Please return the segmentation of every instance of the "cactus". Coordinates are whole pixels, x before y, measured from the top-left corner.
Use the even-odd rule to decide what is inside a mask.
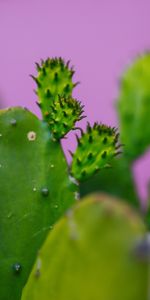
[[[23,286],[26,282],[37,253],[39,249],[53,225],[70,206],[79,198],[78,185],[75,179],[79,180],[78,170],[74,160],[70,169],[71,173],[74,177],[70,176],[69,169],[61,147],[61,140],[70,129],[74,128],[75,123],[85,116],[82,116],[83,108],[80,102],[72,98],[72,89],[76,85],[72,83],[73,70],[60,59],[48,59],[42,62],[41,66],[37,64],[38,72],[38,78],[33,77],[37,83],[38,105],[40,106],[43,117],[43,121],[41,121],[34,115],[26,109],[20,108],[12,108],[0,111],[0,194],[2,195],[0,205],[1,235],[0,258],[1,263],[0,272],[1,281],[0,286],[0,297],[4,300],[19,300]],[[85,178],[87,178],[95,172],[95,167],[104,168],[116,153],[118,146],[118,136],[115,129],[102,125],[97,124],[92,128],[87,125],[87,132],[78,140],[85,142],[85,155],[89,160],[80,167],[79,174],[83,175],[85,166],[87,171]],[[89,150],[96,156],[96,165],[89,156],[86,137],[89,138],[90,146]],[[83,157],[84,153],[78,146],[74,156],[76,159],[78,154]],[[90,143],[92,138],[94,138],[94,143]]]
[[[1,263],[0,272],[1,281],[0,284],[0,298],[4,300],[13,299],[15,300],[20,299],[21,290],[26,281],[38,250],[47,234],[52,227],[54,223],[74,201],[75,195],[79,188],[69,179],[68,172],[68,167],[59,142],[53,140],[46,123],[42,122],[35,116],[27,110],[20,108],[13,108],[0,112],[0,192],[1,196],[0,209],[1,235],[0,258]]]
[[[84,195],[88,192],[96,190],[100,190],[109,192],[124,198],[137,207],[140,202],[140,198],[137,194],[132,172],[132,166],[134,161],[142,155],[148,148],[150,144],[150,128],[149,124],[150,106],[150,53],[146,53],[137,57],[131,65],[125,71],[120,80],[120,90],[117,102],[117,108],[120,126],[119,133],[120,131],[120,142],[124,144],[122,157],[118,160],[113,162],[113,169],[106,173],[104,169],[98,174],[96,178],[92,178],[88,182],[81,185],[81,194]],[[112,185],[115,177],[118,184],[120,186],[115,188]],[[123,171],[120,177],[121,168]]]
[[[85,117],[83,115],[82,117],[83,107],[84,107],[81,103],[74,99],[70,97],[71,98],[63,98],[59,97],[58,100],[53,101],[50,105],[44,117],[49,126],[50,131],[52,132],[53,136],[56,140],[63,138],[71,129],[73,129],[76,122],[79,121]]]
[[[92,128],[88,122],[86,130],[86,133],[82,132],[81,138],[77,137],[78,146],[73,156],[71,167],[71,173],[77,180],[82,181],[88,178],[98,171],[104,168],[107,168],[115,155],[119,154],[118,148],[119,150],[120,146],[118,143],[118,134],[115,128],[111,128],[105,125],[95,123]]]
[[[131,162],[136,159],[145,152],[150,144],[150,126],[147,125],[149,121],[150,109],[150,84],[149,86],[150,78],[150,52],[137,58],[133,64],[124,74],[121,80],[121,86],[119,98],[117,104],[118,111],[119,115],[120,125],[120,137],[122,141],[126,145],[125,150],[125,154],[127,158]]]
[[[44,61],[42,59],[41,64],[36,63],[37,70],[38,72],[37,77],[31,75],[35,82],[36,82],[37,86],[36,94],[38,95],[38,102],[37,102],[41,109],[43,116],[44,119],[45,117],[45,113],[50,112],[50,106],[54,100],[59,100],[59,97],[64,97],[66,98],[71,97],[73,89],[78,83],[79,82],[73,83],[72,78],[74,74],[74,72],[73,67],[69,68],[69,60],[66,64],[62,58],[53,58],[51,59],[49,58]]]
[[[103,195],[95,195],[87,197],[74,208],[68,211],[67,215],[58,222],[40,250],[28,282],[23,291],[22,300],[42,300],[64,300],[68,299],[77,300],[81,300],[85,299],[90,300],[121,300],[146,300],[148,293],[148,259],[146,250],[147,248],[146,243],[142,244],[145,238],[145,227],[139,216],[128,206],[119,200],[113,199]]]
[[[111,162],[111,164],[109,168],[110,169],[106,168],[103,169],[94,176],[89,178],[89,179],[80,183],[80,191],[81,197],[93,192],[98,191],[104,192],[109,194],[115,196],[119,197],[122,201],[128,202],[131,205],[137,209],[139,209],[140,203],[137,193],[133,178],[133,176],[130,167],[127,163],[123,156],[123,152],[119,158],[119,159],[115,157]]]

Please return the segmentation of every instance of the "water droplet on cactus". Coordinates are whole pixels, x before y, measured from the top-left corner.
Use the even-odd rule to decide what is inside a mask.
[[[17,122],[16,119],[12,119],[11,118],[10,123],[12,126],[16,126]]]
[[[0,132],[0,137],[2,137],[2,134]]]
[[[50,167],[53,168],[54,168],[54,164],[51,164]]]
[[[22,269],[22,267],[20,263],[16,263],[12,266],[14,274],[19,275],[21,273]]]
[[[46,197],[47,197],[49,193],[49,189],[47,187],[43,187],[41,190],[42,195]]]
[[[29,133],[28,131],[27,137],[29,141],[34,141],[36,138],[36,133],[34,131],[30,131]]]
[[[34,192],[37,190],[35,186],[33,189]]]

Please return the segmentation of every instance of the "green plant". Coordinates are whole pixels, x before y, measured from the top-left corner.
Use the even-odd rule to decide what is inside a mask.
[[[120,129],[119,127],[120,137],[120,142],[124,145],[122,154],[119,160],[112,161],[112,169],[107,172],[103,170],[93,178],[90,179],[82,184],[80,188],[82,196],[90,192],[97,191],[104,191],[114,195],[118,196],[127,201],[137,208],[139,208],[141,202],[137,193],[133,177],[132,170],[133,163],[147,150],[150,145],[150,128],[149,124],[150,106],[150,53],[146,53],[134,59],[134,62],[129,65],[121,77],[120,82],[120,90],[116,105],[119,119]],[[123,176],[120,176],[121,172]]]
[[[93,190],[104,190],[110,193],[123,196],[117,200],[101,195],[94,195],[85,199],[68,212],[56,225],[53,231],[47,238],[40,251],[22,296],[22,300],[30,299],[34,300],[43,299],[61,300],[66,299],[78,300],[86,298],[88,300],[118,300],[123,299],[127,300],[148,299],[149,295],[149,258],[150,254],[149,237],[150,212],[149,205],[145,216],[139,215],[134,211],[133,206],[141,212],[139,199],[136,191],[132,174],[132,163],[148,148],[150,135],[148,123],[150,108],[149,104],[150,94],[149,82],[150,78],[150,55],[147,54],[138,58],[134,63],[125,73],[121,81],[121,88],[117,106],[120,120],[121,142],[125,144],[123,153],[119,161],[108,155],[108,148],[106,154],[104,148],[106,144],[112,147],[113,143],[118,137],[114,137],[115,130],[111,129],[105,141],[105,134],[109,129],[103,131],[105,125],[100,128],[100,140],[98,137],[99,125],[95,124],[91,132],[91,128],[88,124],[86,134],[82,134],[81,138],[77,138],[78,148],[72,156],[71,172],[80,182],[80,190],[82,195]],[[106,170],[110,163],[103,160],[96,162],[100,154],[101,159],[109,157],[111,161],[112,169]],[[105,166],[95,177],[89,179],[89,175],[95,173],[101,166]],[[132,206],[122,203],[122,199],[128,201]],[[97,155],[97,145],[101,151]],[[114,153],[118,152],[116,145]]]
[[[102,195],[93,195],[86,198],[67,213],[56,225],[53,231],[46,240],[38,255],[33,269],[23,293],[22,300],[38,300],[42,299],[47,300],[67,300],[65,299],[80,300],[86,299],[89,300],[139,300],[147,300],[148,290],[148,256],[146,256],[147,247],[144,241],[144,237],[146,233],[146,227],[137,213],[125,203],[121,203],[120,199],[114,199],[110,197]]]
[[[37,117],[27,110],[19,107],[7,109],[0,112],[0,194],[2,195],[0,203],[0,218],[1,222],[0,231],[1,235],[0,258],[1,265],[0,270],[0,297],[4,300],[16,300],[20,299],[22,288],[26,282],[37,254],[48,233],[54,224],[75,201],[79,197],[78,184],[85,178],[87,179],[100,169],[107,167],[112,159],[118,152],[118,135],[115,129],[102,124],[88,125],[86,132],[81,137],[77,137],[78,145],[72,161],[71,167],[69,169],[59,141],[66,135],[68,131],[75,128],[75,123],[83,118],[83,107],[80,102],[72,98],[72,89],[77,85],[73,83],[72,78],[74,72],[72,68],[61,59],[53,58],[55,59],[48,59],[40,64],[36,64],[38,72],[37,77],[32,76],[37,84],[38,104],[42,112],[43,120],[39,120]]]

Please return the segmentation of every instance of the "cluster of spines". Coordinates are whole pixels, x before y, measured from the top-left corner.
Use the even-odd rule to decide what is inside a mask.
[[[37,63],[35,63],[38,74],[37,77],[36,77],[32,75],[31,76],[36,83],[37,85],[37,90],[35,91],[38,96],[39,96],[38,103],[41,103],[43,99],[41,97],[41,91],[45,98],[47,98],[53,100],[58,99],[58,95],[62,95],[60,96],[65,97],[71,96],[73,88],[77,86],[80,82],[73,83],[72,80],[73,76],[75,72],[73,67],[69,67],[70,61],[65,62],[61,57],[57,58],[53,58],[52,59],[48,58],[44,61],[45,60],[41,60],[41,64]],[[55,91],[58,87],[59,92]],[[44,82],[46,79],[46,85]]]
[[[107,126],[103,124],[98,124],[97,122],[92,126],[87,122],[86,132],[81,131],[81,137],[76,135],[77,143],[78,145],[74,155],[71,151],[70,153],[72,156],[72,161],[70,169],[72,174],[77,180],[81,181],[87,179],[102,168],[111,167],[110,163],[113,157],[121,153],[120,149],[122,145],[118,143],[119,134],[116,128]]]
[[[51,132],[54,138],[57,139],[63,138],[74,126],[76,122],[82,120],[85,116],[82,115],[84,106],[80,102],[75,99],[71,97],[65,98],[64,96],[63,98],[59,96],[58,100],[53,101],[50,105],[48,110],[46,111],[44,116],[46,121],[48,124]]]

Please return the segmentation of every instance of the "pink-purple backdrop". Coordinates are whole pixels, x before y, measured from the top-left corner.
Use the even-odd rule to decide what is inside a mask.
[[[117,79],[127,63],[137,54],[144,51],[146,49],[150,49],[150,0],[59,0],[0,0],[0,99],[2,107],[11,106],[22,105],[27,107],[36,113],[39,113],[35,103],[36,98],[33,92],[34,84],[28,74],[35,73],[34,62],[42,58],[47,58],[47,56],[61,56],[66,59],[70,59],[76,70],[76,79],[81,81],[81,85],[77,87],[74,96],[83,101],[86,106],[85,111],[90,121],[98,120],[114,126],[117,125],[117,118],[114,107],[114,102],[118,92],[118,86]],[[137,163],[135,167],[136,172],[136,180],[138,180],[140,192],[144,198],[146,196],[145,185],[150,177],[150,157],[148,154],[145,159]],[[75,142],[71,133],[68,139],[64,144],[65,151],[69,148],[74,150]],[[86,121],[82,121],[83,127]]]

